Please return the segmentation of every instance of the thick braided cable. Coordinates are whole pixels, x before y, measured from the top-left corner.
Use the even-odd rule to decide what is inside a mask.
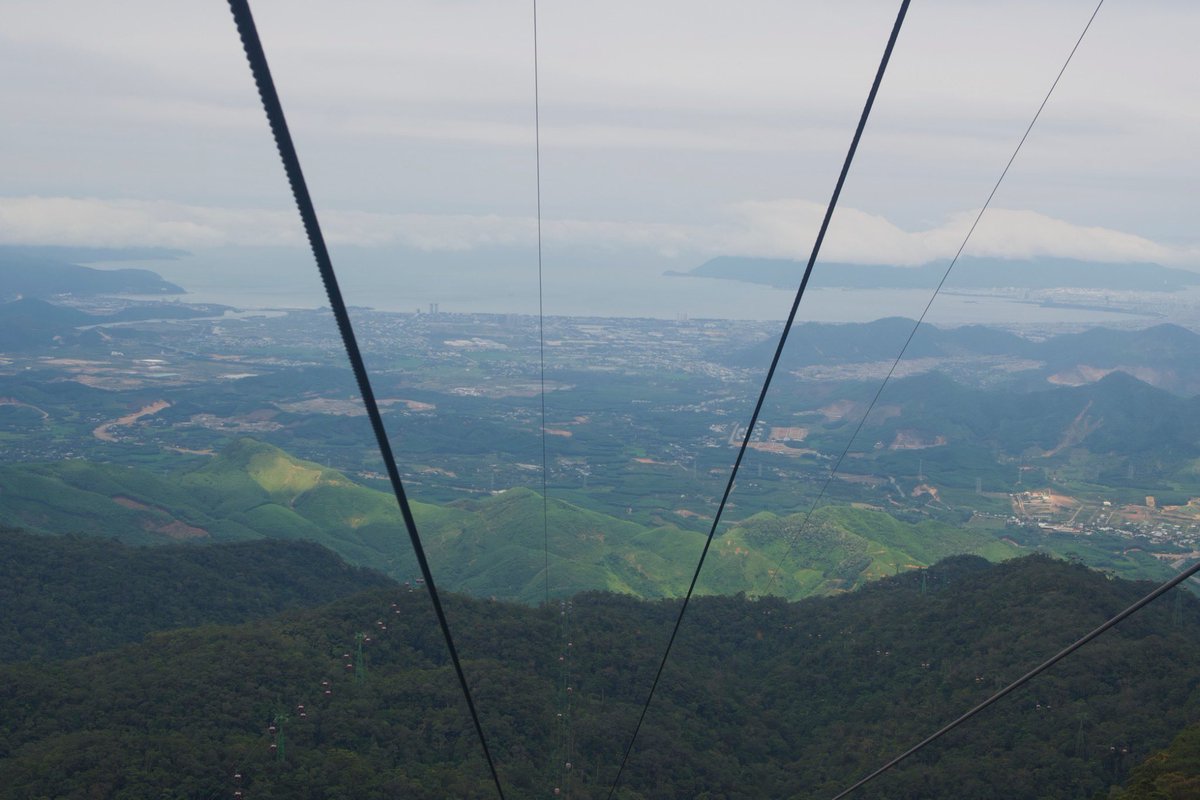
[[[461,663],[401,479],[363,359],[336,276],[299,160],[247,0],[228,0],[277,148],[334,315],[365,407],[415,554],[427,588],[478,737],[499,797],[503,800],[504,794]]]

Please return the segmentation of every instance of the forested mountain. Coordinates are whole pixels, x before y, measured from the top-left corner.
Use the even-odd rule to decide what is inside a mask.
[[[254,623],[153,634],[143,643],[73,661],[0,667],[0,786],[20,797],[211,797],[243,791],[246,798],[407,798],[486,797],[492,792],[424,592],[392,588]],[[1143,594],[1146,588],[1036,556],[995,566],[962,556],[928,570],[877,581],[854,593],[793,603],[740,596],[699,598],[692,606],[617,797],[816,798],[829,796]],[[876,798],[1091,798],[1125,778],[1145,754],[1159,749],[1200,712],[1200,609],[1191,598],[1166,598],[874,785],[865,796]],[[576,596],[567,607],[572,639],[568,653],[559,628],[560,605],[537,608],[450,596],[448,611],[502,779],[512,797],[550,796],[561,772],[558,726],[568,725],[573,745],[566,797],[605,797],[678,605],[595,593]],[[571,658],[569,722],[559,722],[564,698],[559,654]],[[361,658],[354,647],[356,635],[366,633]]]
[[[89,654],[138,640],[151,631],[207,624],[231,624],[269,616],[287,609],[319,605],[363,590],[391,586],[392,582],[377,572],[348,566],[333,553],[313,543],[272,540],[223,544],[202,548],[175,545],[158,548],[130,547],[112,540],[79,536],[53,537],[0,528],[0,662],[66,658]]]
[[[857,456],[844,464],[845,471],[873,474],[916,474],[916,461],[921,458],[940,485],[970,488],[979,476],[987,488],[1012,490],[1017,461],[1051,471],[1068,465],[1072,478],[1117,490],[1124,486],[1137,487],[1132,494],[1165,494],[1171,503],[1187,504],[1190,489],[1172,490],[1193,483],[1193,461],[1200,456],[1200,400],[1180,398],[1119,371],[1090,384],[1025,392],[1001,388],[981,389],[965,386],[935,372],[893,380],[886,388],[852,448]],[[865,382],[838,403],[834,420],[820,395],[808,399],[813,411],[804,412],[798,421],[811,425],[805,444],[826,451],[843,448],[875,394],[878,385]],[[803,398],[805,387],[801,385],[786,389]],[[774,400],[781,408],[788,398]]]
[[[1119,371],[1088,385],[1050,389],[1030,393],[974,389],[957,384],[936,372],[891,382],[879,400],[888,410],[869,421],[872,435],[884,437],[889,444],[899,429],[911,428],[930,436],[943,436],[949,441],[994,447],[1007,454],[1018,455],[1031,450],[1040,455],[1065,448],[1084,447],[1096,453],[1109,453],[1126,456],[1149,451],[1164,459],[1175,457],[1195,458],[1200,452],[1200,401],[1181,399]]]

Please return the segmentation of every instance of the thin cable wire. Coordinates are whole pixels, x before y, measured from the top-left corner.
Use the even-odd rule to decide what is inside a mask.
[[[920,327],[955,266],[1023,146],[1082,42],[1104,2],[1099,0],[1087,22],[990,192],[919,317],[913,326],[900,350],[842,452],[839,456],[799,527],[790,539],[784,554],[770,575],[764,594],[769,592],[800,537],[807,528],[810,520],[856,440]]]
[[[247,0],[229,0],[229,4],[277,147],[353,371],[417,560],[428,591],[498,795],[503,800],[504,794],[460,660],[402,482],[330,257],[268,64]]]
[[[1161,585],[1153,591],[1035,668],[997,692],[970,710],[841,792],[834,796],[831,800],[840,800],[892,768],[931,743],[1029,682],[1082,647],[1134,614],[1159,597],[1185,581],[1200,571],[1200,560],[1185,571]]]
[[[567,731],[569,709],[567,707],[567,688],[570,684],[569,667],[566,661],[568,655],[566,645],[568,635],[567,604],[566,600],[559,600],[559,650],[558,661],[559,665],[558,680],[559,695],[556,716],[554,760],[551,771],[556,795],[560,794],[565,783],[564,764],[568,760]]]
[[[572,761],[574,744],[572,710],[573,689],[572,680],[572,667],[573,645],[572,636],[573,602],[567,599],[562,605],[562,618],[563,644],[561,652],[563,686],[562,715],[562,755],[559,762],[560,778],[559,784],[562,788],[562,796],[570,797],[572,788],[573,766]]]
[[[750,442],[772,380],[825,237],[884,75],[908,9],[911,0],[902,0],[898,13],[826,211],[811,252],[800,284],[781,334],[751,417],[741,446],[738,452],[704,546],[650,689],[608,795],[610,800],[615,793],[664,670],[725,508],[732,491],[739,469]]]
[[[537,0],[532,0],[533,63],[535,128],[535,158],[538,280],[539,390],[540,403],[542,478],[542,508],[543,514],[545,606],[550,611],[550,570],[549,547],[547,425],[546,405],[543,266],[542,211],[540,152],[540,102]],[[570,665],[571,649],[569,619],[570,602],[562,601],[560,608],[560,661],[562,665],[562,711],[558,712],[555,727],[555,737],[560,745],[556,749],[556,763],[551,770],[556,773],[556,794],[565,786],[566,797],[570,795],[571,727],[571,707]]]
[[[538,54],[537,1],[532,0],[535,132],[535,158],[537,237],[538,291],[539,374],[541,423],[542,499],[545,564],[544,564],[545,602],[549,606],[550,594],[550,572],[548,518],[548,472],[546,414],[543,278],[542,207],[540,156],[540,100]]]

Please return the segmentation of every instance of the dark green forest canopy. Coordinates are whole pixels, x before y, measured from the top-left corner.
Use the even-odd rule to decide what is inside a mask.
[[[489,783],[424,592],[398,586],[234,627],[207,626],[152,635],[144,642],[75,661],[0,667],[0,784],[22,797],[206,797],[233,794],[233,772],[241,772],[246,798],[488,797]],[[624,778],[620,798],[825,798],[1142,595],[1148,588],[1038,556],[993,565],[974,557],[956,557],[929,569],[882,580],[845,595],[792,602],[708,596],[695,600]],[[1191,598],[1166,598],[863,793],[870,798],[959,798],[1090,797],[1122,782],[1144,754],[1162,747],[1200,711],[1200,609]],[[450,595],[449,616],[505,785],[513,797],[548,796],[553,788],[556,713],[561,709],[559,607],[537,608]],[[572,599],[573,797],[604,797],[679,605],[592,592]],[[271,754],[268,724],[285,713],[286,759]],[[366,634],[361,682],[355,634]]]
[[[53,537],[0,528],[0,662],[66,658],[90,654],[140,639],[148,632],[210,623],[232,624],[273,615],[287,609],[321,604],[367,589],[394,585],[392,581],[371,570],[349,566],[329,550],[310,542],[269,540],[196,546],[131,547],[108,539],[77,536]]]

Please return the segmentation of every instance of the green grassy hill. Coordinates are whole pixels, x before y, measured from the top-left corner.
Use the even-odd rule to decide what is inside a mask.
[[[200,468],[181,475],[158,475],[134,468],[72,461],[49,465],[14,465],[0,468],[0,523],[46,533],[78,533],[114,537],[131,544],[223,542],[266,538],[316,541],[352,563],[375,568],[401,581],[417,575],[408,539],[392,495],[359,485],[338,472],[253,440],[241,439]],[[547,594],[546,550],[549,546],[549,592],[557,597],[583,590],[606,590],[648,598],[680,596],[686,590],[704,542],[704,534],[672,526],[648,527],[555,499],[548,501],[548,535],[543,525],[541,496],[529,490],[515,489],[489,497],[442,506],[412,504],[438,583],[451,590],[530,603],[541,602]],[[728,525],[715,541],[698,588],[704,594],[774,592],[790,598],[848,590],[873,579],[924,566],[953,554],[973,554],[1000,561],[1023,551],[989,532],[934,521],[904,522],[878,510],[833,506],[820,509],[802,533],[802,515],[778,516],[765,512]]]
[[[771,591],[789,598],[854,589],[865,582],[931,564],[953,554],[972,554],[998,561],[1016,556],[1019,549],[993,537],[932,520],[915,524],[902,522],[880,511],[845,507],[824,507],[815,512],[807,527],[803,527],[804,514],[780,517],[768,512],[759,513],[725,533],[715,543],[700,584],[701,591],[711,594],[737,592],[751,586],[760,591],[771,585]]]

